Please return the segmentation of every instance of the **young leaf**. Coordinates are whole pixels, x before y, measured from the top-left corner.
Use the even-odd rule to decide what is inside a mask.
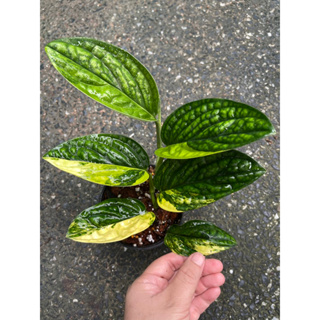
[[[276,133],[270,121],[263,113],[256,109],[247,105],[235,101],[219,99],[205,99],[186,104],[175,111],[167,118],[163,125],[161,133],[162,140],[168,146],[156,150],[155,154],[160,157],[172,159],[185,159],[201,157],[242,146],[271,134]]]
[[[159,96],[158,90],[155,82],[148,70],[136,59],[127,52],[119,48],[107,43],[92,39],[84,38],[66,38],[50,42],[45,48],[47,54],[54,67],[73,85],[81,91],[93,99],[108,107],[133,118],[146,121],[155,121],[158,114]]]
[[[146,212],[144,204],[140,201],[136,199],[127,198],[125,199],[108,199],[81,212],[70,225],[66,237],[75,241],[90,243],[108,243],[122,240],[132,235],[140,232],[146,229],[153,223],[155,216],[153,212]]]
[[[155,186],[160,192],[157,198],[157,201],[160,207],[168,211],[175,212],[180,212],[199,208],[207,205],[219,199],[237,191],[247,186],[256,180],[265,173],[265,169],[260,166],[257,162],[248,156],[235,150],[224,152],[200,158],[183,160],[167,160],[162,163],[157,172],[155,178]]]
[[[63,143],[54,148],[45,154],[43,158],[50,163],[60,169],[83,179],[99,184],[111,186],[131,186],[141,184],[149,178],[147,170],[149,164],[149,160],[148,156],[142,147],[135,141],[125,136],[110,134],[94,134],[73,139]]]
[[[236,245],[236,241],[233,237],[223,230],[211,223],[199,220],[191,220],[180,226],[176,225],[172,225],[167,232],[163,243],[172,251],[180,255],[188,256],[195,252],[199,252],[205,255],[210,255],[230,248]]]

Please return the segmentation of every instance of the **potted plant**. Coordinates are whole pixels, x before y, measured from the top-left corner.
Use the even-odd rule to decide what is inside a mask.
[[[245,104],[229,100],[213,98],[188,103],[175,110],[161,125],[161,113],[159,93],[155,82],[148,70],[136,59],[127,52],[110,44],[87,38],[67,38],[50,42],[45,49],[50,61],[63,77],[82,92],[103,105],[135,119],[154,122],[156,126],[157,148],[155,152],[157,159],[155,166],[150,166],[148,155],[139,143],[130,138],[115,134],[95,134],[76,138],[62,143],[45,154],[43,158],[56,167],[83,179],[106,186],[103,190],[101,202],[81,212],[71,224],[67,233],[68,238],[76,241],[94,243],[105,243],[117,241],[123,241],[134,247],[151,247],[162,241],[174,252],[183,255],[189,255],[196,251],[208,255],[230,248],[236,244],[235,238],[208,221],[192,220],[180,226],[181,213],[202,207],[243,188],[252,183],[266,172],[253,158],[234,149],[275,133],[273,126],[267,117],[258,110]]]

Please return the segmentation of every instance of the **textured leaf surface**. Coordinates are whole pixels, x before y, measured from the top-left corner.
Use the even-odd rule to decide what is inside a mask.
[[[223,230],[211,223],[199,220],[192,220],[180,226],[178,225],[172,225],[168,230],[164,240],[165,245],[171,249],[174,252],[180,255],[188,256],[195,252],[199,252],[205,255],[210,255],[230,248],[236,245],[236,241],[233,237]]]
[[[125,136],[109,134],[94,134],[73,139],[59,145],[45,154],[43,158],[53,165],[62,170],[75,175],[83,179],[99,184],[111,186],[130,186],[142,183],[149,178],[148,172],[146,171],[149,165],[149,160],[148,156],[142,147],[135,141]]]
[[[157,201],[160,207],[168,211],[175,212],[180,212],[195,209],[209,204],[219,199],[239,190],[257,180],[266,171],[257,162],[248,156],[235,150],[224,152],[200,158],[183,160],[167,160],[162,163],[157,172],[155,178],[155,186],[160,192],[157,198]]]
[[[172,159],[184,159],[200,157],[220,152],[242,146],[262,138],[270,134],[274,134],[275,131],[270,121],[263,113],[256,109],[247,105],[235,101],[219,99],[205,99],[189,103],[179,108],[170,115],[164,123],[161,133],[162,139],[167,147],[156,150],[156,155],[162,157]]]
[[[68,230],[66,237],[79,242],[96,243],[108,243],[122,240],[132,235],[140,232],[146,229],[153,223],[155,216],[153,212],[146,212],[144,204],[140,201],[136,199],[126,198],[128,199],[108,199],[81,212],[71,224]]]
[[[108,107],[136,119],[147,121],[155,121],[157,116],[159,101],[159,93],[155,82],[148,70],[136,59],[127,52],[119,48],[107,43],[92,39],[84,38],[66,38],[53,41],[48,44],[45,49],[50,60],[54,66],[71,84],[90,97]]]

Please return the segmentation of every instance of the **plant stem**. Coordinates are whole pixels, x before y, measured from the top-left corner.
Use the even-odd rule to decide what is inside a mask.
[[[160,103],[159,101],[158,108],[158,118],[156,122],[156,126],[157,144],[157,148],[161,148],[162,147],[161,132],[161,108]],[[158,209],[158,206],[155,194],[155,189],[153,181],[153,178],[151,173],[149,173],[149,185],[151,198],[153,205],[155,209]],[[163,158],[156,156],[156,160],[155,173],[163,161]]]
[[[161,114],[159,110],[158,120],[156,122],[157,141],[157,148],[161,148],[162,147],[161,132]],[[155,172],[156,172],[158,168],[161,164],[163,162],[163,158],[156,156],[156,163]]]
[[[151,173],[149,173],[149,187],[151,199],[154,207],[156,210],[158,207],[158,206],[155,195],[155,189],[153,181],[153,178]]]

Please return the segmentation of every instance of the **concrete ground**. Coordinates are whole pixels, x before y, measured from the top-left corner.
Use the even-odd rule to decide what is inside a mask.
[[[163,120],[173,111],[187,102],[208,97],[226,98],[247,103],[264,112],[271,120],[277,131],[277,136],[258,141],[240,149],[254,158],[267,169],[267,173],[255,183],[240,191],[204,208],[188,212],[184,219],[205,219],[214,223],[232,234],[238,241],[237,247],[214,256],[223,262],[226,281],[219,299],[202,315],[200,319],[279,319],[279,220],[279,0],[227,0],[219,1],[143,0],[93,1],[41,0],[41,154],[69,139],[93,133],[116,133],[132,137],[144,147],[154,163],[153,153],[156,147],[155,124],[132,119],[106,108],[82,94],[63,79],[49,62],[44,51],[44,45],[52,40],[64,37],[83,36],[107,41],[128,51],[141,61],[150,71],[156,80],[161,95]],[[62,172],[41,159],[41,319],[116,320],[123,318],[125,294],[128,286],[156,258],[168,252],[165,246],[153,251],[139,252],[127,249],[119,244],[101,245],[76,243],[65,238],[68,226],[78,213],[97,202],[102,187]]]

